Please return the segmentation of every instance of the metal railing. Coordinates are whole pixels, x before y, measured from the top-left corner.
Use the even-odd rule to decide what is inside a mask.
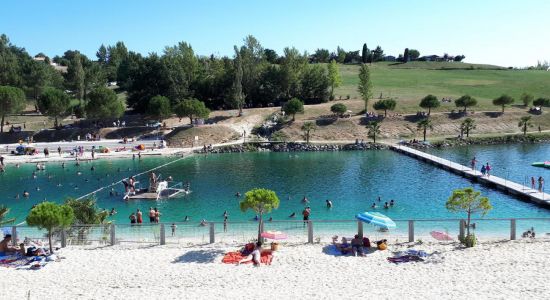
[[[186,222],[179,223],[144,224],[136,225],[124,224],[84,225],[74,226],[61,230],[56,230],[53,235],[52,242],[57,246],[64,247],[68,245],[91,246],[111,245],[131,243],[158,245],[172,244],[191,245],[214,243],[218,242],[231,244],[237,243],[241,244],[257,240],[258,222],[245,221],[247,222],[209,222],[203,225]],[[436,231],[445,233],[455,240],[465,236],[466,230],[466,221],[462,219],[417,219],[413,220],[394,220],[397,225],[395,229],[382,231],[378,228],[357,220],[318,220],[302,221],[298,220],[276,221],[267,221],[263,223],[263,231],[282,231],[289,237],[283,243],[293,244],[330,242],[335,235],[340,236],[351,237],[356,234],[368,237],[372,240],[386,239],[392,242],[412,242],[420,240],[435,240],[429,232]],[[481,240],[494,239],[503,239],[514,240],[521,237],[523,232],[534,229],[536,233],[536,238],[550,238],[550,218],[493,218],[489,219],[472,219],[470,231],[476,234],[477,238]],[[11,231],[13,244],[23,243],[48,244],[47,231],[25,226],[13,226]]]

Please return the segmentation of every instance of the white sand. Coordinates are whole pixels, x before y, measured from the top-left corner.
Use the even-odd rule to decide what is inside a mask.
[[[337,297],[341,299],[361,298],[398,299],[495,299],[518,298],[549,299],[550,295],[548,284],[550,280],[550,241],[546,240],[487,242],[470,249],[464,249],[454,244],[432,244],[416,245],[414,249],[423,249],[433,254],[424,262],[395,265],[386,261],[391,251],[377,251],[365,257],[336,257],[323,253],[323,245],[309,245],[287,246],[277,252],[272,265],[255,268],[249,265],[235,266],[221,263],[222,254],[237,247],[219,244],[187,247],[179,246],[124,246],[106,247],[90,250],[72,247],[60,250],[59,254],[66,258],[59,262],[54,262],[37,271],[8,269],[0,267],[0,290],[2,299],[25,299],[30,290],[30,299],[219,299],[325,299]],[[406,245],[389,245],[393,251],[406,249]]]

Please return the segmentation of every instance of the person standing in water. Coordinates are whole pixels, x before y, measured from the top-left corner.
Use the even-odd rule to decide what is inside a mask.
[[[137,218],[137,222],[138,224],[142,224],[143,222],[142,215],[142,211],[141,213],[140,209],[137,209],[137,214],[136,212]]]
[[[177,226],[175,223],[172,223],[171,228],[171,232],[172,236],[175,236],[175,233]]]
[[[131,215],[129,217],[131,224],[131,225],[135,225],[136,223],[136,217],[134,213],[131,213]]]
[[[328,208],[332,208],[333,205],[331,200],[327,199],[326,202],[327,209]]]
[[[155,210],[151,207],[150,206],[149,215],[150,223],[154,223],[155,221]]]

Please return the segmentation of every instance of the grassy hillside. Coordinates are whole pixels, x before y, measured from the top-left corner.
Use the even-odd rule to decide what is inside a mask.
[[[469,94],[478,99],[479,105],[474,110],[493,110],[497,109],[491,104],[493,99],[505,93],[514,97],[519,105],[520,103],[519,96],[524,92],[530,93],[537,97],[550,97],[550,72],[500,69],[496,66],[459,63],[415,62],[405,64],[387,63],[372,63],[371,70],[374,87],[374,97],[378,99],[381,93],[383,97],[394,97],[398,102],[398,112],[413,112],[419,110],[418,105],[421,98],[428,94],[433,94],[439,97],[450,97],[454,100],[464,94]],[[345,97],[349,95],[353,98],[359,98],[357,91],[358,75],[358,65],[341,65],[340,70],[343,82],[342,86],[335,91],[336,97],[340,96]],[[440,111],[448,111],[454,108],[454,103],[447,104],[441,106]]]

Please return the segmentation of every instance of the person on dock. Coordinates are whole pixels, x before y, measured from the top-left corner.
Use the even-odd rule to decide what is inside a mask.
[[[470,162],[472,170],[475,170],[476,165],[477,161],[475,155]]]
[[[486,168],[485,165],[482,165],[480,172],[481,172],[481,176],[485,176],[486,172]]]
[[[489,164],[487,161],[485,169],[486,169],[487,178],[488,177],[490,177],[490,172],[492,168]]]
[[[534,189],[536,188],[535,181],[535,179],[532,175],[531,180],[531,188]]]
[[[544,184],[544,180],[542,176],[539,176],[538,181],[538,191],[541,192],[543,191]]]
[[[138,224],[142,224],[143,222],[142,215],[142,211],[141,213],[140,209],[137,209],[137,214],[136,212],[137,218],[137,222]]]

